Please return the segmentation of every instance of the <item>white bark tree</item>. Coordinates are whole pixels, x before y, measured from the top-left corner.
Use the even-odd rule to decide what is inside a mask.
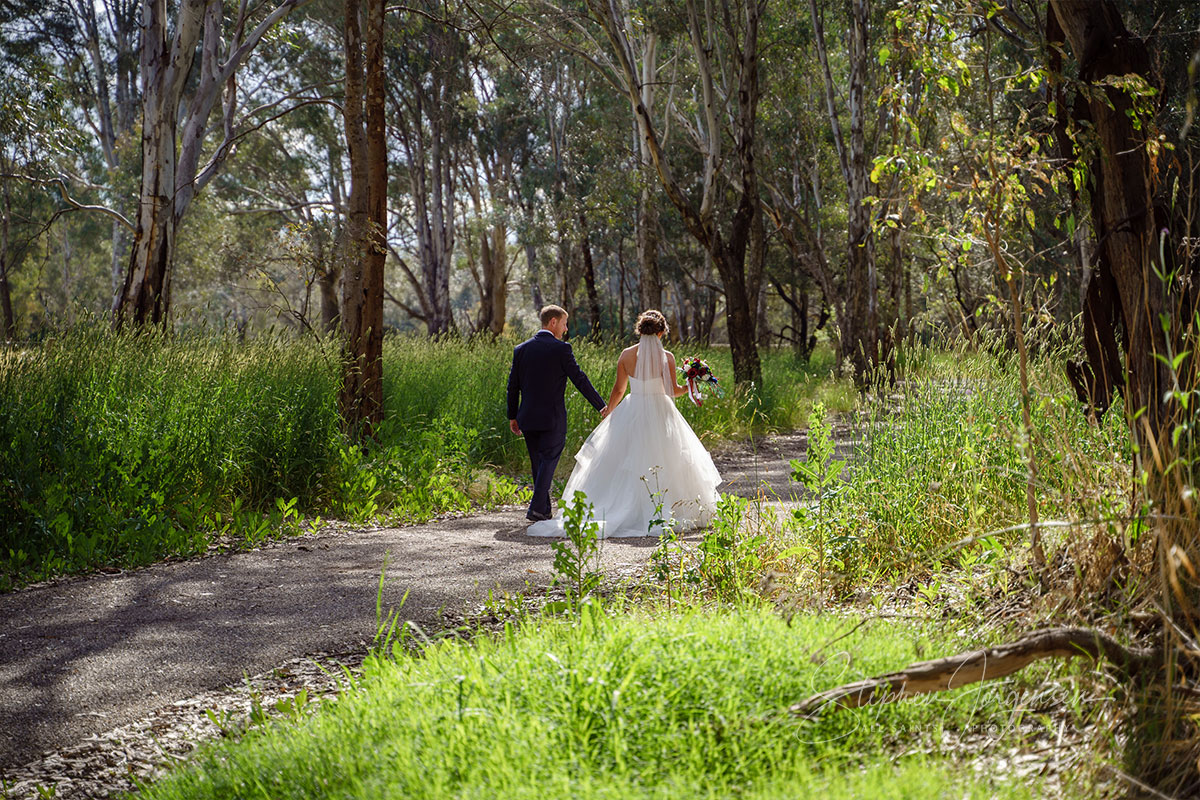
[[[279,2],[240,0],[232,25],[227,28],[222,0],[181,0],[173,16],[166,0],[144,0],[140,70],[142,85],[142,165],[135,235],[122,290],[114,302],[114,324],[164,324],[168,311],[178,225],[198,192],[218,173],[238,140],[244,109],[239,100],[237,73],[268,31],[307,0],[285,0]],[[212,153],[204,153],[212,112],[220,104],[221,141]]]

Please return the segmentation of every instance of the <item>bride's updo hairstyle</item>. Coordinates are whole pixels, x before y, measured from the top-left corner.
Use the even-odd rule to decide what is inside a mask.
[[[635,325],[635,331],[639,336],[654,335],[661,333],[665,334],[670,330],[665,317],[660,311],[651,309],[643,312],[639,315]]]

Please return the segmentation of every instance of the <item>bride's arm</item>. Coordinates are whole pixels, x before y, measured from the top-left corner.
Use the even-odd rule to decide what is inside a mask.
[[[617,372],[613,387],[608,400],[608,408],[610,413],[619,404],[625,393],[628,382],[628,374],[625,366],[625,362],[624,358],[619,358],[617,365]]]
[[[678,397],[688,393],[686,385],[679,385],[677,376],[675,360],[673,354],[668,351],[666,355],[669,373],[672,377],[673,390],[673,397]]]

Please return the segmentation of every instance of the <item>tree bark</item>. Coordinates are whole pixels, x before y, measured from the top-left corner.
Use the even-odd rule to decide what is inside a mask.
[[[17,331],[11,296],[11,290],[9,282],[9,271],[13,263],[10,236],[10,225],[12,212],[11,205],[10,183],[6,180],[0,182],[2,188],[0,216],[0,311],[4,337],[8,341],[15,340]]]
[[[269,12],[251,31],[246,30],[247,5],[242,5],[233,26],[233,38],[226,44],[223,34],[224,14],[220,0],[181,0],[172,32],[167,0],[144,0],[142,17],[141,72],[143,85],[142,108],[142,165],[137,220],[128,269],[113,308],[114,325],[120,327],[123,323],[164,325],[168,314],[177,228],[195,195],[218,173],[235,144],[236,73],[267,31],[305,0],[285,0]],[[223,138],[209,159],[201,168],[201,149],[208,135],[211,111],[223,96]],[[194,78],[192,69],[198,49],[201,60]],[[191,84],[191,93],[184,104],[184,92]]]
[[[579,212],[580,236],[581,253],[590,320],[590,327],[589,336],[594,339],[600,335],[602,327],[601,308],[598,295],[595,270],[593,260],[588,222],[586,212],[581,208]]]
[[[808,0],[814,27],[814,41],[824,77],[826,104],[841,168],[847,187],[847,287],[849,296],[842,322],[840,343],[843,357],[850,357],[857,382],[864,383],[878,360],[878,335],[877,280],[870,210],[863,202],[868,197],[869,177],[865,154],[865,89],[868,58],[867,35],[869,16],[869,0],[850,0],[850,64],[848,109],[850,116],[849,142],[843,138],[835,101],[835,93],[825,44],[822,20],[814,0]]]
[[[639,301],[643,310],[662,308],[662,283],[658,260],[658,228],[659,214],[651,182],[656,179],[644,165],[641,170],[643,184],[639,197],[636,212],[636,240],[638,261],[640,269],[640,290]]]
[[[640,272],[640,302],[643,310],[652,309],[661,309],[663,288],[658,259],[658,235],[659,213],[654,185],[655,180],[651,155],[645,142],[638,132],[638,124],[635,106],[634,111],[634,133],[639,160],[638,164],[641,183],[635,219],[637,250]],[[657,84],[657,35],[652,32],[646,36],[642,46],[640,100],[645,108],[652,109],[654,104],[654,90]]]
[[[349,429],[370,436],[383,417],[382,375],[383,273],[385,254],[387,168],[384,111],[383,0],[366,0],[365,60],[360,22],[361,0],[345,0],[346,99],[344,105],[344,118],[351,170],[350,209],[346,240],[347,254],[343,287],[343,307],[341,317],[346,353],[341,402],[342,416]]]
[[[1164,333],[1157,322],[1162,311],[1165,289],[1154,271],[1155,231],[1152,197],[1154,184],[1149,156],[1135,125],[1136,112],[1127,90],[1104,83],[1107,78],[1135,74],[1150,80],[1150,58],[1144,42],[1127,31],[1117,8],[1108,0],[1051,0],[1051,9],[1079,65],[1080,80],[1092,84],[1086,110],[1098,139],[1100,153],[1093,171],[1098,187],[1092,199],[1093,218],[1100,247],[1100,268],[1108,266],[1119,302],[1126,340],[1126,410],[1132,415],[1144,408],[1143,421],[1134,427],[1134,437],[1144,446],[1168,433],[1170,416],[1163,392],[1170,387],[1169,367],[1157,360],[1169,353]],[[1100,354],[1107,352],[1102,327],[1111,325],[1111,318],[1102,309],[1107,280],[1102,276],[1087,320],[1099,327],[1084,339],[1095,338]],[[1092,371],[1109,370],[1108,355],[1103,355]]]

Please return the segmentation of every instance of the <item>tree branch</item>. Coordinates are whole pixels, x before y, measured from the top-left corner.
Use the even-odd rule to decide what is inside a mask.
[[[46,186],[58,185],[61,190],[61,200],[76,210],[96,211],[110,216],[132,232],[136,231],[135,226],[121,213],[105,206],[81,203],[70,196],[68,192],[66,181],[60,177],[46,179],[22,174],[8,173],[2,173],[0,178],[23,180],[37,185]]]
[[[1084,655],[1094,660],[1105,658],[1127,678],[1153,666],[1162,655],[1159,648],[1133,648],[1124,646],[1107,634],[1092,628],[1052,628],[1031,633],[1014,642],[935,660],[914,663],[900,671],[839,686],[812,696],[790,707],[790,712],[798,716],[813,717],[826,710],[833,711],[865,705],[891,702],[920,694],[950,690],[974,683],[1010,675],[1038,660],[1051,657],[1069,658]]]

